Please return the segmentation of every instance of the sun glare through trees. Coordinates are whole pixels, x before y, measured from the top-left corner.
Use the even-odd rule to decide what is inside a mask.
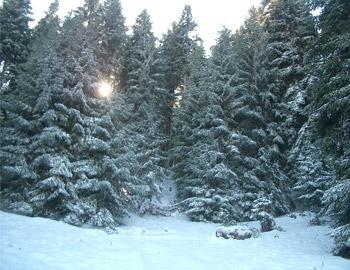
[[[99,83],[98,88],[98,92],[99,96],[106,98],[110,96],[112,94],[113,90],[113,88],[111,84],[105,81],[103,81]]]

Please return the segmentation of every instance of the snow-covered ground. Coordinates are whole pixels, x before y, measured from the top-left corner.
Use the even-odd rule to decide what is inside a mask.
[[[0,212],[0,269],[11,270],[43,269],[47,270],[62,269],[89,269],[93,270],[106,269],[137,270],[141,269],[154,270],[188,269],[195,270],[219,269],[256,270],[282,270],[286,269],[295,270],[350,270],[350,261],[330,254],[332,242],[328,234],[330,230],[327,226],[307,226],[310,216],[293,218],[283,217],[276,220],[277,225],[284,228],[286,232],[274,231],[262,234],[257,238],[245,240],[238,240],[215,238],[215,231],[219,225],[202,223],[191,223],[181,216],[165,217],[133,217],[127,220],[127,226],[120,227],[118,234],[108,234],[100,230],[75,227],[59,222],[41,218],[31,218]],[[248,226],[258,226],[255,222]]]

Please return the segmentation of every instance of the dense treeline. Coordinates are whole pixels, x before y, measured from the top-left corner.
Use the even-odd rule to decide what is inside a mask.
[[[335,225],[336,254],[350,257],[350,2],[345,0],[264,0],[259,8],[251,8],[243,25],[234,33],[225,28],[221,30],[209,57],[205,53],[200,37],[196,36],[196,26],[189,5],[160,41],[154,36],[150,17],[144,9],[128,33],[119,0],[86,0],[84,5],[73,12],[62,21],[57,17],[58,1],[54,0],[45,16],[33,29],[29,28],[31,9],[29,0],[4,0],[0,12],[0,96],[0,164],[1,209],[22,214],[59,219],[74,225],[89,225],[112,228],[122,223],[122,218],[130,212],[155,214],[162,210],[158,200],[166,178],[172,178],[177,186],[178,207],[193,221],[226,222],[262,219],[269,215],[278,216],[294,210],[312,210],[332,217]],[[99,88],[112,86],[113,93],[107,96]],[[317,9],[320,14],[315,17],[310,13]]]

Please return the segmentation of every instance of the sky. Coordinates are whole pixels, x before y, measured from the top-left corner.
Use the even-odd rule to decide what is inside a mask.
[[[258,6],[261,0],[121,0],[123,10],[123,14],[126,19],[126,25],[129,26],[133,24],[137,16],[143,9],[147,9],[151,17],[154,32],[159,39],[163,34],[167,32],[173,21],[177,21],[181,15],[182,10],[185,4],[191,5],[194,19],[198,26],[197,29],[199,35],[204,41],[205,48],[208,49],[214,44],[219,30],[224,26],[232,30],[238,29],[242,24],[248,13],[249,8],[254,5]],[[33,17],[37,20],[43,17],[51,1],[47,0],[32,0]],[[62,18],[71,10],[83,4],[84,0],[60,0],[60,8],[59,13]]]

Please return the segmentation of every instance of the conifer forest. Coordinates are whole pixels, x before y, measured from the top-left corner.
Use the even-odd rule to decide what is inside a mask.
[[[61,221],[78,227],[88,226],[111,230],[123,225],[125,217],[131,214],[163,216],[177,210],[192,221],[220,224],[267,220],[300,211],[312,211],[318,218],[329,217],[332,225],[333,254],[350,259],[350,0],[262,0],[260,6],[250,9],[239,30],[219,29],[215,45],[207,52],[196,30],[197,25],[190,6],[186,5],[178,18],[161,38],[157,38],[152,29],[152,19],[146,10],[141,12],[132,27],[127,28],[120,0],[88,0],[63,19],[58,16],[59,0],[53,0],[44,17],[34,27],[30,27],[32,17],[30,0],[3,0],[0,13],[0,207],[2,211],[33,217],[40,217]],[[177,195],[171,204],[163,204],[159,198],[165,190]]]

